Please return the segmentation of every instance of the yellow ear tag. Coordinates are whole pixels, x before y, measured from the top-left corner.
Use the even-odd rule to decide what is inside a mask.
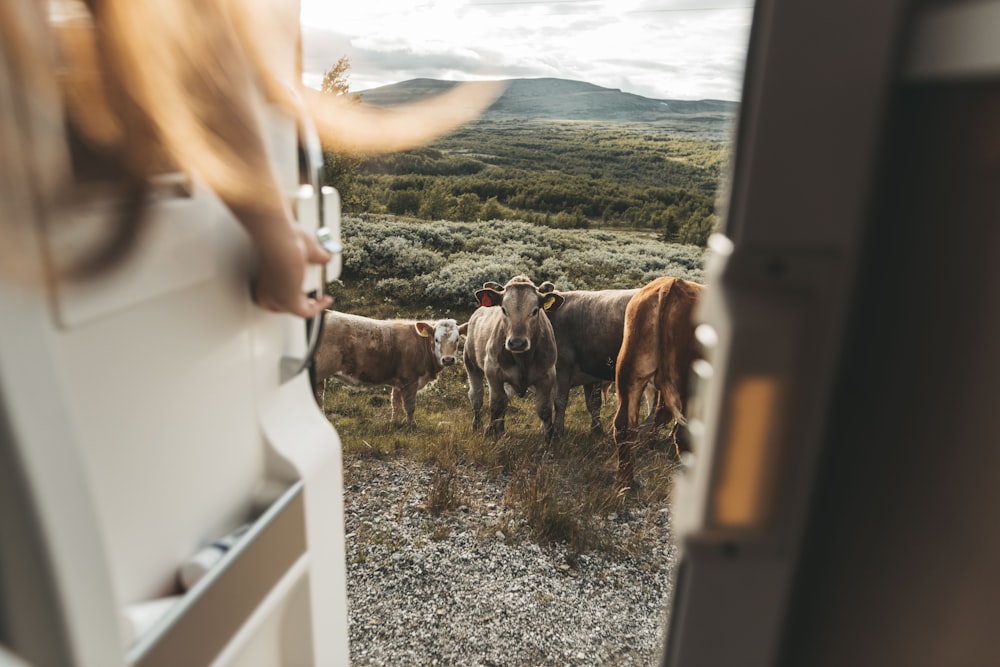
[[[421,327],[417,328],[419,335],[423,337],[429,337],[430,335],[430,330],[424,327]]]
[[[552,305],[556,302],[556,297],[550,296],[544,300],[543,305],[543,309],[546,311],[550,309]]]

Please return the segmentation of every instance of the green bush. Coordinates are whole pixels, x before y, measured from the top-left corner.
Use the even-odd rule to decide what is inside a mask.
[[[550,279],[561,290],[639,287],[660,276],[673,275],[703,283],[704,248],[666,242],[654,235],[601,230],[555,229],[518,221],[491,220],[486,222],[414,221],[382,215],[343,218],[344,280],[365,282],[380,296],[398,304],[470,312],[474,307],[474,291],[487,281],[505,282],[515,275],[525,274],[537,283]]]

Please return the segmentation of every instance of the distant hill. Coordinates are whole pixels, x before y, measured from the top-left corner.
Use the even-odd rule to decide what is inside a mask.
[[[487,120],[528,119],[629,122],[654,122],[665,121],[674,124],[690,121],[697,124],[716,123],[731,124],[739,105],[734,102],[719,100],[683,100],[653,99],[584,82],[555,78],[519,78],[506,80],[507,87],[504,93],[489,109],[483,117]],[[455,86],[457,82],[433,79],[419,78],[358,92],[364,102],[376,106],[393,106],[415,101],[441,93]]]

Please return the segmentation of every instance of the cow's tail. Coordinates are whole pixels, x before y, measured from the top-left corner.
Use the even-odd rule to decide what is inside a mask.
[[[685,411],[690,381],[690,367],[696,355],[696,343],[694,335],[694,309],[699,292],[689,283],[678,278],[670,281],[659,293],[659,320],[657,324],[660,354],[657,372],[659,379],[657,385],[661,392],[661,399],[670,411],[678,426],[686,425]]]

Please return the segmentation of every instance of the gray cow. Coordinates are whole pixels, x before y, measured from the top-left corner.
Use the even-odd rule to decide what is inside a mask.
[[[353,385],[386,385],[392,388],[392,420],[396,421],[405,412],[408,424],[416,423],[413,416],[417,391],[436,378],[443,368],[454,364],[460,335],[466,332],[466,324],[460,325],[452,319],[429,322],[406,320],[380,320],[327,310],[324,316],[322,337],[315,359],[317,401],[323,406],[325,379],[332,376]]]
[[[591,415],[591,430],[596,433],[603,433],[600,415],[602,400],[602,388],[615,379],[615,363],[622,345],[626,306],[639,289],[618,289],[594,291],[563,291],[564,302],[558,310],[547,312],[556,340],[558,351],[557,372],[557,388],[554,396],[555,410],[555,430],[557,435],[562,435],[570,388],[583,385],[588,410]],[[552,292],[555,286],[546,280],[538,289],[544,293]]]
[[[501,288],[497,283],[488,283],[475,293],[479,307],[469,319],[464,355],[464,360],[469,379],[469,396],[473,410],[473,430],[482,429],[483,383],[484,377],[489,386],[490,402],[490,420],[486,434],[496,435],[504,432],[504,419],[508,403],[507,386],[522,397],[530,387],[535,391],[535,410],[542,423],[547,442],[554,436],[553,420],[554,406],[553,395],[556,379],[556,344],[551,324],[545,313],[558,309],[564,300],[558,292],[542,293],[526,276],[516,276]]]

